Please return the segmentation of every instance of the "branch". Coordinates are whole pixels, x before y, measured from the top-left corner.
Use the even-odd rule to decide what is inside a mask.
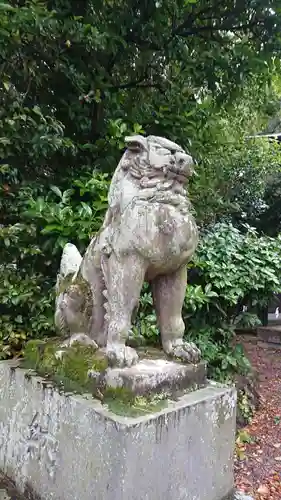
[[[164,92],[160,84],[155,82],[147,83],[143,82],[143,79],[139,79],[141,80],[133,81],[125,84],[115,85],[117,86],[108,87],[107,89],[114,92],[124,89],[137,88],[135,89],[144,88],[157,88],[162,92]]]
[[[180,32],[177,31],[177,35],[180,36],[186,37],[187,36],[194,35],[198,35],[198,36],[203,32],[208,32],[208,30],[211,34],[212,32],[225,31],[238,32],[247,30],[257,25],[257,23],[255,22],[248,22],[250,23],[235,26],[226,24],[224,24],[217,26],[210,25],[198,27]]]
[[[209,6],[198,11],[193,11],[182,24],[172,30],[172,36],[177,34],[177,31],[187,27],[189,26],[191,27],[196,19],[203,20],[213,19],[214,5]],[[224,6],[225,0],[221,0],[216,2],[216,8],[217,10],[219,6]],[[213,14],[211,16],[205,17],[205,15],[210,12]]]
[[[113,92],[117,92],[120,90],[129,89],[152,88],[157,88],[161,93],[165,93],[160,83],[152,82],[144,82],[145,78],[141,78],[141,79],[118,85],[112,86],[108,86],[103,89],[103,100],[104,98],[104,94],[105,90],[107,90]],[[82,100],[87,103],[91,102],[91,98],[95,95],[95,91],[94,90],[90,90],[88,94],[83,96]]]
[[[126,42],[131,42],[136,44],[140,47],[146,48],[155,51],[161,51],[163,48],[164,47],[157,44],[154,42],[148,41],[136,36],[133,32],[129,33],[124,37],[124,38]]]

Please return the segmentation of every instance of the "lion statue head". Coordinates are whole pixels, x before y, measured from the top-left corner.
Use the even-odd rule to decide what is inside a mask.
[[[186,194],[185,186],[189,177],[193,174],[194,163],[192,157],[188,154],[178,145],[165,138],[154,136],[144,137],[136,134],[136,136],[126,137],[125,141],[127,148],[121,159],[111,183],[111,193],[110,197],[118,198],[121,193],[126,193],[123,206],[127,206],[130,198],[139,197],[147,200],[163,202],[179,205],[186,205],[188,202]]]
[[[127,149],[122,159],[122,168],[130,168],[133,176],[141,178],[142,174],[147,174],[149,178],[163,174],[166,179],[176,179],[180,182],[185,183],[188,178],[193,174],[193,169],[194,163],[192,157],[188,154],[178,145],[164,138],[156,136],[149,136],[146,138],[138,135],[125,138]]]

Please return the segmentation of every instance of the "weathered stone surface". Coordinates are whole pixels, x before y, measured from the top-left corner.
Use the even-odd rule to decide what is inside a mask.
[[[132,315],[138,304],[143,281],[150,281],[164,352],[189,363],[198,363],[201,351],[193,344],[183,340],[185,328],[181,313],[185,294],[187,278],[186,264],[192,258],[198,242],[198,232],[186,191],[185,185],[193,170],[193,160],[180,146],[164,138],[153,136],[134,136],[126,138],[127,150],[121,159],[113,176],[108,197],[109,206],[101,230],[91,241],[83,258],[73,244],[67,244],[63,252],[57,283],[55,322],[58,330],[64,335],[70,334],[85,340],[85,335],[90,337],[99,347],[105,347],[110,364],[122,367],[136,364],[138,360],[137,352],[125,343],[130,332]]]
[[[92,373],[92,377],[103,386],[108,387],[129,389],[133,394],[140,395],[163,393],[170,395],[174,394],[178,391],[196,389],[206,385],[207,366],[205,362],[201,362],[197,365],[188,365],[162,359],[142,359],[133,367],[107,369],[105,373],[101,376],[95,372]]]
[[[281,326],[279,325],[274,325],[270,326],[264,327],[259,327],[257,328],[258,338],[263,341],[272,344],[276,344],[280,346],[281,344]]]
[[[248,413],[248,417],[255,413],[259,409],[260,403],[259,378],[259,374],[253,367],[250,372],[245,375],[236,374],[235,379],[235,384],[238,395],[238,401],[241,400],[243,393],[247,399]],[[248,422],[248,420],[245,414],[245,408],[241,407],[238,402],[237,409],[237,426],[240,428],[246,426]]]
[[[24,369],[11,369],[11,363],[0,362],[0,469],[15,480],[18,488],[23,492],[27,485],[44,500],[194,500],[223,500],[233,490],[233,452],[235,437],[235,415],[236,395],[234,390],[213,384],[170,402],[167,408],[156,413],[136,418],[122,417],[115,415],[98,402],[84,397],[62,394],[38,377],[30,377]]]
[[[137,364],[131,367],[119,368],[112,368],[108,366],[108,359],[102,349],[97,350],[91,345],[81,345],[75,343],[71,346],[59,347],[58,339],[50,339],[48,340],[31,340],[27,342],[23,354],[23,359],[19,362],[21,367],[33,370],[39,375],[53,381],[57,385],[65,390],[70,390],[81,393],[90,392],[97,397],[104,399],[108,394],[108,389],[115,388],[123,388],[128,390],[122,395],[127,399],[130,393],[131,400],[137,396],[141,396],[159,395],[162,400],[165,396],[188,390],[193,390],[206,385],[206,363],[202,361],[196,365],[171,361],[161,349],[153,347],[139,347],[137,350],[140,360]],[[120,391],[118,391],[120,400]]]
[[[0,489],[0,500],[11,500],[11,498],[6,489]]]
[[[0,500],[36,500],[28,496],[24,496],[19,493],[12,482],[6,477],[2,475],[1,470],[0,471]]]
[[[244,494],[246,493],[239,492],[235,492],[233,500],[253,500],[255,499],[251,496]]]

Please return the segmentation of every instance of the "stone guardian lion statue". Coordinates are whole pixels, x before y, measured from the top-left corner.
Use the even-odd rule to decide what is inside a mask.
[[[162,137],[150,136],[138,136],[126,137],[126,149],[113,176],[108,196],[108,209],[101,229],[90,242],[83,258],[74,245],[69,243],[64,247],[56,288],[57,293],[55,319],[56,326],[60,334],[92,344],[104,349],[111,366],[131,366],[137,362],[138,356],[135,350],[125,345],[131,326],[131,317],[138,304],[143,282],[147,281],[151,284],[154,303],[160,331],[163,350],[169,355],[187,362],[196,363],[200,360],[200,350],[193,344],[183,340],[184,330],[182,310],[187,280],[186,265],[194,253],[198,242],[197,226],[191,212],[191,206],[184,186],[193,171],[193,160],[180,146]]]

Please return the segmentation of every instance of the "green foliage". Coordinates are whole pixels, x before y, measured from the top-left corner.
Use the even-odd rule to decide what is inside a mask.
[[[94,166],[105,171],[111,171],[124,144],[123,139],[129,131],[163,134],[179,141],[185,147],[192,146],[196,152],[200,144],[208,138],[208,130],[204,126],[210,115],[210,110],[229,102],[253,75],[257,75],[255,84],[260,87],[271,77],[272,55],[279,47],[280,17],[277,0],[260,3],[246,0],[235,5],[229,0],[219,5],[213,0],[202,0],[194,2],[164,0],[157,3],[147,0],[144,4],[115,0],[104,2],[87,0],[80,5],[73,1],[15,1],[2,4],[0,24],[0,46],[3,62],[0,75],[1,103],[0,125],[2,172],[17,179],[58,179],[73,178],[77,172]]]
[[[189,278],[184,309],[184,318],[186,323],[187,331],[193,340],[197,342],[209,362],[211,373],[215,378],[224,377],[236,371],[244,373],[250,368],[240,346],[234,344],[234,328],[252,327],[259,323],[256,316],[247,312],[243,312],[243,305],[249,308],[266,305],[274,293],[280,292],[281,286],[281,275],[279,262],[281,257],[281,238],[259,237],[254,229],[246,226],[243,232],[235,228],[232,224],[221,223],[216,225],[202,237],[195,258],[189,267]]]
[[[242,391],[238,391],[238,409],[244,419],[246,423],[250,423],[253,416],[255,412],[255,407],[254,409],[253,405],[248,396],[248,394]]]
[[[100,174],[94,171],[92,176],[83,177],[72,182],[72,188],[62,191],[56,186],[50,186],[50,192],[45,195],[35,199],[31,197],[26,204],[26,210],[23,215],[28,220],[35,222],[37,226],[41,228],[40,234],[42,235],[42,246],[44,250],[57,256],[67,242],[71,242],[77,245],[77,247],[83,252],[89,240],[99,229],[103,220],[107,206],[107,195],[108,187],[107,174]]]
[[[266,305],[272,294],[280,291],[280,272],[281,238],[259,237],[255,229],[245,225],[243,231],[236,228],[230,223],[218,223],[209,230],[201,240],[195,258],[190,266],[190,281],[192,285],[194,280],[205,288],[209,283],[214,294],[211,306],[206,296],[206,306],[211,314],[214,307],[215,315],[221,314],[233,320],[236,316],[240,304],[251,305]],[[194,270],[195,278],[191,278]]]
[[[227,326],[227,323],[224,323],[222,328],[217,328],[213,326],[206,327],[199,330],[193,330],[188,337],[195,342],[202,352],[202,356],[208,363],[208,376],[213,379],[223,382],[228,381],[233,379],[237,373],[246,374],[250,371],[251,366],[243,350],[243,347],[239,344],[234,344],[234,332],[232,328]]]
[[[0,292],[0,309],[1,313],[0,326],[0,348],[1,356],[9,356],[20,350],[22,343],[28,338],[34,336],[35,331],[37,338],[47,333],[51,334],[53,330],[52,307],[54,296],[52,292],[52,280],[49,276],[50,262],[46,261],[43,252],[37,244],[36,239],[36,226],[18,223],[10,226],[1,226],[0,231],[0,239],[2,263],[0,267],[1,271]]]
[[[243,100],[243,107],[237,103],[227,110],[223,110],[208,120],[205,128],[210,138],[208,144],[203,144],[204,149],[198,148],[197,154],[198,162],[196,170],[196,175],[192,180],[190,187],[190,196],[196,211],[198,222],[202,225],[208,225],[213,224],[223,219],[228,219],[240,225],[246,222],[257,227],[259,219],[263,213],[267,202],[265,197],[269,179],[279,175],[281,161],[280,146],[275,142],[270,142],[256,138],[245,138],[245,130],[249,134],[251,129],[241,117],[242,111],[251,115],[251,100],[247,92]],[[260,123],[257,117],[252,122],[251,126],[258,127]],[[258,116],[261,120],[262,114],[260,108]]]
[[[260,215],[268,173],[275,174],[279,168],[279,150],[265,143],[245,140],[245,136],[259,131],[273,113],[279,90],[278,81],[281,16],[279,0],[260,2],[250,0],[218,3],[213,0],[141,2],[116,0],[75,2],[71,0],[10,1],[0,4],[0,47],[2,58],[0,73],[0,245],[1,252],[0,307],[0,352],[3,357],[18,353],[26,339],[53,334],[53,290],[62,246],[70,240],[83,252],[89,239],[99,228],[104,215],[109,178],[119,159],[124,146],[124,137],[132,133],[164,135],[177,142],[191,152],[197,161],[197,175],[190,184],[190,195],[197,213],[198,224],[203,227],[225,219],[230,219],[241,226],[241,220],[255,223]],[[236,301],[261,302],[261,296],[267,298],[277,286],[271,261],[274,244],[250,234],[242,252],[243,233],[222,237],[228,244],[217,242],[214,231],[204,238],[191,271],[197,273],[187,292],[184,311],[188,329],[202,337],[217,342],[214,332],[226,332],[224,323],[233,325],[239,316],[233,313]],[[150,295],[145,288],[135,329],[154,343],[158,333]],[[259,276],[263,265],[268,269],[266,286]],[[240,259],[249,259],[253,273],[252,278]],[[260,264],[254,261],[254,244],[258,244]],[[222,340],[220,350],[230,337],[215,333]],[[226,272],[225,262],[230,264],[229,277]],[[243,284],[243,280],[250,279],[253,286]]]
[[[73,181],[73,188],[62,192],[59,188],[54,186],[37,198],[38,190],[33,190],[29,187],[23,187],[19,190],[18,213],[13,216],[21,221],[0,227],[0,240],[2,261],[6,264],[1,264],[0,299],[0,309],[1,313],[0,326],[0,351],[3,357],[10,356],[20,351],[22,344],[30,337],[41,337],[54,334],[53,316],[55,295],[54,286],[62,248],[67,241],[72,241],[83,252],[90,236],[94,234],[99,228],[105,212],[108,183],[106,175],[94,172],[92,176]]]
[[[220,380],[224,380],[238,372],[244,374],[251,368],[241,346],[236,344],[234,332],[236,328],[251,328],[260,323],[255,314],[243,310],[243,306],[250,308],[266,305],[274,293],[281,292],[281,272],[280,268],[281,250],[281,238],[259,237],[255,229],[245,226],[243,231],[239,230],[229,223],[218,223],[209,230],[202,234],[197,253],[188,267],[189,271],[189,276],[183,311],[183,315],[186,326],[186,338],[194,341],[201,350],[204,358],[209,362],[209,376]],[[150,314],[152,302],[151,296],[145,292],[142,298],[141,308],[136,324],[143,323],[142,327],[137,329],[152,343],[157,341],[156,318]],[[151,320],[146,324],[146,316]]]

